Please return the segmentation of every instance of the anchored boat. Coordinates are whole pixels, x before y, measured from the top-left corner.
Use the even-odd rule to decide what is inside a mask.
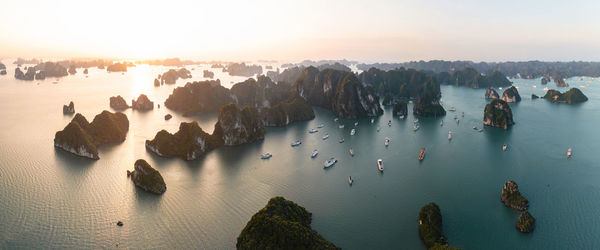
[[[421,148],[421,150],[419,154],[418,158],[421,162],[424,158],[425,156],[425,148]]]

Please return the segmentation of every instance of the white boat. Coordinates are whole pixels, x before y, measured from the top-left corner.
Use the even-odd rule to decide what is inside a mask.
[[[328,168],[332,166],[336,163],[337,163],[337,160],[336,159],[332,157],[333,158],[331,158],[328,160],[324,162],[324,168]]]
[[[456,111],[456,108],[455,107],[451,107],[447,110],[452,111]]]
[[[507,150],[507,144],[503,144],[502,149],[503,152]]]
[[[311,156],[311,158],[315,158],[318,154],[318,152],[316,148],[312,153]]]
[[[315,129],[311,129],[307,132],[312,133],[316,133],[319,131]]]
[[[399,118],[400,119],[404,119],[406,117],[404,115],[400,115]]]
[[[371,122],[372,125],[374,123],[374,119],[372,118],[370,122]]]
[[[382,159],[378,159],[377,162],[378,170],[381,172],[383,172],[384,168]]]
[[[338,128],[343,129],[345,126],[342,124],[338,126]]]
[[[415,124],[413,127],[413,131],[416,131],[421,127],[417,124]]]
[[[390,140],[390,138],[386,137],[384,143],[384,144],[386,147],[389,146]]]
[[[261,155],[261,159],[268,159],[272,157],[272,154],[271,154],[267,152],[267,153]]]
[[[416,119],[412,122],[414,123],[418,123],[419,121],[419,119]]]
[[[351,136],[355,135],[356,131],[355,129],[352,129],[350,133]]]
[[[324,126],[324,124],[320,124],[316,127],[319,128],[323,128]]]
[[[349,175],[348,180],[349,185],[352,185],[353,184],[353,180],[351,176],[350,177]]]
[[[302,141],[298,140],[291,143],[292,148],[293,147],[298,146],[302,143],[300,142]]]
[[[391,126],[392,122],[390,119],[388,122],[388,126]]]
[[[337,122],[338,120],[338,118],[333,118],[335,119],[333,120]]]
[[[339,143],[343,143],[344,142],[344,138],[340,138],[339,141]]]
[[[354,156],[354,151],[352,147],[349,149],[349,154],[352,156]]]
[[[569,146],[567,153],[567,157],[570,158],[572,154],[572,150]]]
[[[448,133],[448,140],[451,140],[452,138],[452,133],[450,130]]]
[[[355,121],[354,126],[358,126],[358,122],[356,122]]]
[[[474,131],[475,130],[478,130],[477,126],[473,126]]]
[[[326,134],[321,138],[324,140],[328,139],[330,137],[328,136],[330,135]]]
[[[440,126],[443,126],[443,120],[440,121]]]

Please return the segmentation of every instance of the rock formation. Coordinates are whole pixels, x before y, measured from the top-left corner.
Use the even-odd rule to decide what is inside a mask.
[[[188,70],[184,68],[177,69],[179,70],[172,69],[162,74],[161,79],[161,83],[170,84],[174,84],[179,79],[188,79],[192,77],[191,72]]]
[[[518,188],[518,186],[515,182],[511,180],[506,182],[503,187],[501,195],[501,201],[508,207],[512,209],[522,211],[527,210],[529,206],[529,202],[526,198],[522,196]]]
[[[83,72],[84,74],[88,74],[89,73],[87,68],[85,68]]]
[[[253,142],[264,138],[265,130],[263,122],[256,108],[246,106],[240,110],[235,103],[231,103],[222,107],[221,107],[216,125],[212,136],[219,141],[219,145],[233,146]]]
[[[0,75],[7,75],[7,71],[5,69],[1,69],[0,71]]]
[[[126,116],[121,113],[112,113],[104,110],[101,114],[97,115],[90,124],[79,112],[66,127],[61,131],[56,132],[54,140],[54,145],[59,148],[77,155],[93,159],[99,159],[97,147],[104,144],[121,142],[125,140],[127,132],[129,128],[129,122]]]
[[[485,98],[488,99],[495,99],[500,98],[499,95],[493,88],[489,87],[486,89]]]
[[[507,89],[503,92],[502,99],[503,100],[506,102],[517,102],[521,101],[521,98],[516,87],[515,88],[514,86]]]
[[[531,99],[537,99],[540,97],[534,94],[532,94],[531,97]]]
[[[406,116],[408,115],[407,106],[406,102],[402,101],[399,101],[394,105],[393,110],[393,116]]]
[[[127,72],[127,64],[125,63],[115,63],[110,65],[106,68],[108,72]]]
[[[26,72],[27,73],[23,73],[20,68],[17,67],[15,70],[15,78],[20,80],[33,81],[36,73],[36,71],[34,67],[29,67]]]
[[[262,74],[263,70],[262,71],[262,66],[258,65],[247,65],[244,63],[231,63],[225,68],[223,68],[223,72],[227,72],[232,76],[240,76],[251,77],[255,75],[259,75]]]
[[[68,70],[68,73],[72,75],[77,73],[75,66],[70,66]]]
[[[488,126],[499,127],[507,130],[509,126],[514,125],[513,117],[512,112],[509,105],[505,101],[498,99],[494,99],[491,103],[487,104],[484,111],[484,115],[483,119],[484,125]]]
[[[194,121],[189,123],[182,122],[179,127],[179,131],[174,134],[171,134],[165,130],[162,130],[157,133],[153,140],[146,140],[145,144],[147,149],[155,153],[160,156],[167,157],[178,157],[187,160],[192,160],[196,159],[208,151],[220,146],[211,136],[211,135],[205,132],[199,127],[197,122]]]
[[[311,106],[302,98],[298,95],[295,95],[286,100],[281,102],[274,106],[265,108],[261,110],[262,115],[265,126],[285,126],[293,122],[298,121],[312,120],[315,116],[314,112]]]
[[[71,114],[75,113],[74,103],[71,101],[67,107],[67,105],[63,105],[63,114]]]
[[[589,99],[577,88],[571,88],[571,89],[564,93],[560,93],[559,91],[552,89],[547,91],[546,95],[543,96],[543,98],[552,102],[558,103],[562,103],[573,104],[587,101]]]
[[[46,77],[45,71],[40,71],[36,73],[35,76],[35,80],[44,80]]]
[[[443,233],[443,228],[442,217],[440,209],[437,204],[433,203],[429,203],[421,208],[418,216],[419,224],[419,235],[424,244],[430,249],[454,249],[456,248],[449,247],[447,239]]]
[[[527,211],[523,211],[520,215],[517,222],[516,228],[521,232],[525,233],[529,233],[533,231],[535,227],[535,218]]]
[[[562,76],[556,76],[555,78],[554,76],[554,81],[557,87],[569,87],[569,85],[567,84]]]
[[[59,63],[49,62],[46,62],[38,64],[35,67],[36,70],[38,70],[43,73],[45,77],[63,77],[68,75],[69,74],[66,68],[60,64]]]
[[[387,106],[393,105],[394,103],[394,99],[392,94],[388,92],[389,93],[385,93],[384,96],[382,103],[382,105]]]
[[[164,116],[165,121],[166,120],[170,120],[172,117],[172,115],[170,114],[168,114]]]
[[[131,108],[134,110],[141,110],[139,111],[152,110],[154,107],[154,102],[150,101],[148,97],[144,94],[140,94],[140,96],[136,99],[138,100],[132,100],[132,103]]]
[[[210,80],[206,81],[188,83],[183,87],[178,87],[174,89],[172,94],[165,100],[165,106],[170,109],[183,112],[184,115],[189,115],[208,112],[215,112],[219,110],[221,106],[225,105],[233,101],[230,95],[229,89],[225,88],[221,85],[219,80]]]
[[[134,165],[134,170],[131,174],[131,178],[135,185],[149,192],[157,194],[163,194],[166,190],[166,185],[160,173],[149,165],[146,161],[142,159],[138,159]]]
[[[549,81],[550,83],[550,78],[549,76],[545,76],[541,78],[541,84],[544,85],[548,83]]]
[[[161,86],[161,82],[156,78],[154,80],[154,86],[157,87]]]
[[[115,110],[120,111],[124,110],[129,108],[129,106],[125,100],[124,99],[124,98],[119,95],[117,96],[110,97],[110,107]]]
[[[208,78],[212,79],[214,77],[214,73],[213,72],[208,70],[204,70],[203,72],[203,76],[204,78]]]
[[[326,240],[311,228],[312,214],[304,208],[293,202],[280,197],[274,197],[269,200],[266,206],[256,213],[252,217],[241,232],[237,239],[236,248],[239,249],[341,249],[332,243]]]

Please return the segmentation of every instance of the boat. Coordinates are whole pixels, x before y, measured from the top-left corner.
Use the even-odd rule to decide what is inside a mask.
[[[482,127],[481,129],[478,130],[478,132],[483,132],[484,131]]]
[[[415,122],[415,124],[419,122],[419,119],[415,119],[413,122],[414,124]]]
[[[319,131],[315,129],[311,129],[307,132],[312,133],[316,133]]]
[[[569,146],[567,153],[567,158],[570,158],[572,155],[572,150]]]
[[[400,115],[399,118],[400,119],[404,119],[406,117],[404,115]]]
[[[293,147],[298,146],[302,143],[300,142],[302,141],[298,140],[291,143],[292,148]]]
[[[388,122],[388,126],[391,126],[392,122],[390,119]]]
[[[452,133],[450,130],[448,133],[448,140],[451,140],[452,138]]]
[[[421,148],[421,150],[419,154],[418,158],[421,162],[424,158],[425,156],[425,148]]]
[[[352,185],[353,184],[353,180],[351,176],[350,177],[349,175],[348,180],[349,185]]]
[[[440,126],[443,126],[443,120],[440,121]]]
[[[507,144],[503,144],[502,149],[503,152],[507,150]]]
[[[340,138],[339,141],[339,143],[343,143],[344,142],[344,138]]]
[[[458,119],[456,119],[456,123],[459,124],[460,120]]]
[[[358,126],[358,122],[356,122],[355,121],[354,126]]]
[[[319,128],[323,128],[324,126],[324,124],[320,124],[316,127]]]
[[[328,136],[330,135],[326,134],[321,138],[324,140],[328,139],[330,137]]]
[[[343,129],[345,126],[342,124],[341,123],[338,127],[338,128]]]
[[[477,126],[473,126],[474,131],[475,130],[478,130]]]
[[[333,118],[335,119],[333,120],[337,122],[339,119],[337,118]]]
[[[416,131],[420,128],[418,124],[415,124],[413,127],[413,131]]]
[[[379,171],[382,172],[383,172],[384,168],[382,159],[378,159],[377,162],[377,166]]]
[[[386,137],[384,143],[384,144],[386,147],[389,146],[390,138]]]
[[[457,110],[456,109],[455,107],[450,107],[448,110],[453,112]]]
[[[324,168],[328,168],[332,166],[336,163],[337,163],[337,160],[336,159],[332,157],[333,158],[329,158],[331,159],[325,161],[324,164]]]
[[[352,156],[354,156],[354,151],[352,147],[349,149],[349,154]]]
[[[351,136],[355,135],[356,130],[354,129],[352,129],[350,133]]]
[[[311,158],[315,158],[318,154],[318,150],[316,149],[312,152],[311,157]]]
[[[271,154],[267,152],[268,153],[265,153],[261,155],[261,159],[268,159],[272,157],[272,154]]]
[[[371,124],[375,123],[374,122],[374,119],[373,118],[370,120]]]

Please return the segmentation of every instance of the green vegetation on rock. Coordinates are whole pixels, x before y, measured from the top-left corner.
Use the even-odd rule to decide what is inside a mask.
[[[571,89],[564,93],[560,93],[559,91],[552,89],[548,90],[546,94],[543,98],[552,102],[572,104],[584,102],[588,100],[588,98],[577,88],[571,88]]]
[[[166,185],[160,173],[149,165],[146,161],[142,159],[138,159],[134,165],[134,170],[131,175],[132,180],[136,186],[140,187],[146,191],[151,192],[157,194],[163,194],[166,190]]]
[[[284,126],[296,121],[301,121],[313,119],[315,116],[314,111],[310,105],[304,99],[297,95],[295,95],[287,100],[280,103],[270,108],[266,108],[262,110],[265,126]]]
[[[501,201],[508,207],[515,210],[522,210],[520,211],[526,210],[529,206],[529,201],[523,196],[521,194],[518,188],[518,186],[515,181],[510,180],[505,183],[502,190],[501,197]]]
[[[419,235],[424,244],[430,249],[456,249],[447,246],[448,242],[446,237],[444,236],[443,231],[442,217],[440,209],[437,204],[433,203],[429,203],[421,208],[418,216],[419,222]]]
[[[311,229],[311,225],[312,215],[306,209],[291,201],[287,200],[282,197],[275,197],[270,199],[266,206],[255,214],[246,225],[238,237],[236,245],[237,249],[341,249],[332,243],[326,240],[316,232]]]
[[[488,126],[499,127],[507,130],[509,125],[510,126],[514,124],[512,113],[509,105],[504,101],[500,99],[493,99],[490,103],[486,105],[484,112],[484,118],[483,116],[484,125]]]
[[[168,157],[178,157],[187,160],[197,159],[202,154],[216,147],[220,146],[219,142],[211,137],[212,136],[201,129],[196,121],[188,123],[183,122],[180,124],[179,131],[174,134],[172,134],[164,130],[159,131],[155,136],[153,140],[146,140],[145,144],[148,149],[161,156]]]
[[[535,227],[535,218],[527,211],[523,211],[520,215],[517,222],[516,228],[521,232],[528,233],[533,231]]]
[[[394,105],[393,110],[393,116],[406,116],[408,113],[407,106],[406,102],[402,101],[399,101]]]
[[[188,83],[183,87],[178,87],[174,89],[172,94],[165,100],[165,106],[170,109],[183,112],[184,115],[189,115],[210,112],[216,112],[223,106],[233,101],[230,96],[230,90],[220,85],[220,80],[210,80],[208,81],[204,81]]]
[[[212,136],[221,144],[229,146],[238,145],[253,142],[264,138],[265,130],[263,121],[256,108],[245,106],[240,110],[235,103],[231,103],[220,108],[217,124],[215,124],[215,128]]]

